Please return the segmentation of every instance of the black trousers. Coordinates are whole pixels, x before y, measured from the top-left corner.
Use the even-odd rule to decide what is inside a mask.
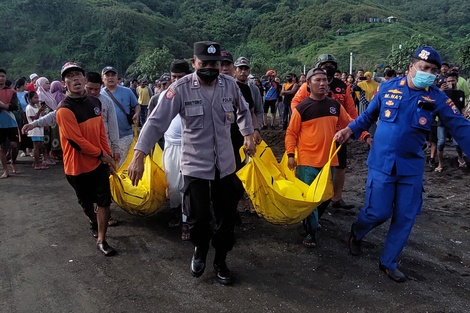
[[[236,207],[239,195],[235,182],[235,173],[231,174],[222,178],[219,177],[218,171],[214,180],[207,180],[184,175],[184,189],[183,210],[188,217],[187,221],[190,231],[190,236],[192,243],[196,246],[208,246],[212,238],[212,246],[217,250],[228,252],[233,248],[234,242],[234,234]]]

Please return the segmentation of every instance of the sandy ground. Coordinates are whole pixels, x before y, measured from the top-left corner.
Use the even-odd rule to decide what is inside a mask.
[[[470,178],[468,171],[458,169],[455,151],[449,146],[446,151],[445,169],[442,173],[426,172],[423,212],[418,218],[407,246],[401,256],[400,267],[409,278],[405,284],[394,283],[378,270],[378,262],[388,224],[379,227],[366,237],[362,257],[348,255],[346,243],[350,226],[364,200],[366,169],[365,164],[368,148],[362,143],[352,143],[349,150],[350,158],[344,195],[345,200],[357,206],[350,211],[329,209],[322,219],[319,246],[315,249],[304,248],[301,244],[304,233],[301,225],[274,226],[250,213],[242,213],[243,224],[237,229],[237,245],[229,255],[228,264],[236,278],[236,283],[229,287],[218,285],[210,265],[214,251],[209,252],[209,264],[203,276],[197,279],[190,275],[189,264],[192,253],[192,244],[180,241],[180,229],[166,227],[171,214],[164,207],[156,215],[146,218],[132,216],[112,205],[113,216],[122,224],[109,229],[108,241],[120,252],[116,257],[105,258],[96,251],[86,218],[81,211],[72,188],[66,183],[61,164],[44,171],[33,171],[30,158],[19,158],[21,173],[0,181],[1,200],[0,211],[0,312],[282,312],[470,312],[470,208],[468,193]],[[283,130],[271,130],[262,134],[278,156],[282,153]]]

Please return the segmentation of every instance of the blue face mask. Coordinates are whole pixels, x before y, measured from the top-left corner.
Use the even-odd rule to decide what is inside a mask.
[[[436,78],[435,74],[428,73],[423,71],[417,70],[415,66],[413,65],[416,71],[416,75],[412,79],[412,81],[415,87],[419,89],[424,89],[431,86],[434,82]]]

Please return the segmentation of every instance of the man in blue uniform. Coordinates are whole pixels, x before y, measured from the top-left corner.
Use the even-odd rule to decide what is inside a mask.
[[[406,277],[397,267],[397,258],[407,241],[416,217],[420,212],[422,200],[424,161],[422,150],[427,134],[436,115],[466,153],[470,153],[470,123],[466,120],[452,101],[433,84],[442,62],[441,57],[433,47],[423,46],[415,51],[409,67],[409,75],[393,79],[381,85],[377,94],[372,100],[364,113],[335,135],[334,139],[343,144],[350,136],[357,137],[379,119],[375,136],[367,162],[369,169],[366,190],[366,202],[351,228],[349,240],[349,250],[352,255],[359,255],[361,240],[371,230],[392,218],[386,239],[383,253],[380,259],[379,268],[387,274],[389,278],[397,282],[406,282]]]

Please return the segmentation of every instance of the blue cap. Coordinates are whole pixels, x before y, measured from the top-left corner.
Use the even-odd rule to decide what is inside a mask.
[[[421,46],[414,52],[413,57],[413,58],[437,65],[440,68],[442,64],[442,59],[438,51],[433,48],[434,47],[428,46]]]

